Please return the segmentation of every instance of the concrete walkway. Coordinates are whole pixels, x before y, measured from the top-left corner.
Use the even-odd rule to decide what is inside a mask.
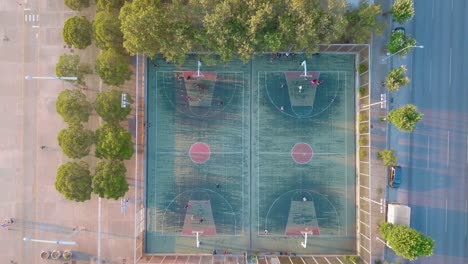
[[[135,258],[135,211],[139,211],[141,204],[139,198],[135,198],[135,160],[126,162],[131,189],[126,195],[129,199],[125,215],[121,209],[121,202],[99,199],[94,194],[92,200],[82,203],[71,202],[65,199],[56,191],[54,185],[57,168],[69,159],[61,153],[56,140],[58,132],[67,126],[55,111],[56,98],[61,90],[75,88],[70,83],[54,80],[25,80],[23,76],[55,76],[55,64],[62,53],[79,54],[82,60],[92,65],[99,51],[93,45],[82,52],[65,46],[61,34],[64,21],[71,16],[77,14],[65,7],[62,0],[36,1],[18,2],[13,0],[4,2],[0,7],[1,34],[4,39],[0,44],[2,79],[0,94],[0,103],[4,110],[0,122],[4,124],[2,130],[0,160],[0,172],[3,180],[0,189],[0,217],[15,217],[15,222],[7,228],[2,228],[0,238],[0,263],[46,263],[38,258],[41,251],[63,250],[72,249],[76,263],[86,263],[95,262],[99,259],[121,263],[133,263]],[[97,76],[89,76],[86,81],[89,89],[85,92],[93,102],[97,91],[107,88],[101,85]],[[26,241],[22,241],[25,237],[31,239],[56,241],[63,240],[77,242],[68,246]],[[135,99],[135,78],[122,87]],[[98,116],[92,116],[87,126],[91,129],[95,129],[101,124]],[[130,121],[121,124],[135,131],[135,110],[130,117]],[[90,164],[91,172],[97,160],[93,157],[84,159]],[[94,10],[86,10],[80,13],[87,16],[94,14]]]

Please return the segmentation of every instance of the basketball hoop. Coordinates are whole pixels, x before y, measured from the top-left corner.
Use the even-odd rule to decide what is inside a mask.
[[[301,231],[301,233],[304,237],[304,241],[302,243],[301,241],[301,246],[305,248],[307,248],[307,244],[308,234],[313,234],[311,233],[313,232],[309,231],[305,230],[307,231]]]
[[[192,231],[192,234],[196,234],[196,247],[199,248],[200,244],[201,244],[199,240],[199,234],[203,234],[203,231]]]

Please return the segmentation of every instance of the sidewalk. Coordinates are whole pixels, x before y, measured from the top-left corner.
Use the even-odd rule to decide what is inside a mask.
[[[404,87],[395,92],[391,93],[381,84],[390,70],[401,65],[407,65],[407,69],[411,69],[409,58],[402,58],[396,55],[384,61],[381,60],[387,56],[386,46],[389,40],[392,29],[397,26],[392,20],[391,15],[380,16],[380,20],[385,22],[387,26],[381,36],[374,35],[371,43],[372,47],[373,67],[372,66],[371,102],[378,102],[382,93],[386,94],[387,102],[387,109],[381,109],[376,106],[371,109],[371,140],[372,144],[371,155],[371,169],[373,181],[372,192],[373,199],[378,201],[383,197],[387,203],[394,202],[398,202],[406,205],[408,201],[406,188],[403,186],[399,189],[388,188],[388,170],[377,157],[377,153],[382,150],[388,148],[394,149],[398,158],[398,163],[403,167],[407,167],[409,163],[409,149],[410,133],[401,132],[393,125],[385,121],[381,121],[380,118],[386,116],[390,110],[397,108],[410,102],[411,100],[411,91],[410,87]],[[391,256],[392,261],[401,261],[404,259],[396,258],[394,252],[386,247],[383,243],[374,238],[373,247],[373,252],[374,260],[383,260]],[[382,11],[384,13],[389,11],[393,1],[377,0],[374,2],[381,5]],[[380,222],[387,220],[381,215],[373,221],[373,225],[377,227]],[[374,233],[377,237],[379,232],[375,228]],[[411,76],[410,71],[407,75]]]
[[[24,79],[24,75],[39,76],[55,76],[55,64],[62,53],[80,55],[81,61],[89,63],[92,68],[99,51],[93,45],[82,51],[65,47],[62,38],[62,28],[65,20],[74,15],[85,15],[91,21],[95,11],[90,9],[79,12],[73,12],[65,6],[62,0],[36,1],[32,0],[20,5],[14,1],[9,1],[1,11],[9,15],[2,19],[10,19],[3,30],[10,40],[1,43],[3,78],[1,98],[3,107],[10,109],[9,114],[3,116],[4,134],[1,144],[5,147],[0,156],[3,170],[2,176],[8,174],[1,189],[0,213],[5,217],[15,217],[15,223],[10,226],[10,230],[2,229],[0,239],[0,263],[45,263],[39,257],[41,251],[64,250],[68,249],[73,251],[73,263],[90,263],[99,259],[115,263],[133,263],[135,243],[135,212],[139,212],[141,200],[135,198],[135,154],[133,159],[125,162],[130,188],[126,196],[130,201],[127,205],[125,215],[121,210],[121,201],[99,199],[93,194],[91,200],[81,203],[67,201],[54,187],[57,168],[69,160],[60,150],[56,139],[59,131],[67,126],[56,112],[55,105],[59,93],[65,89],[75,89],[70,83],[54,80],[38,80],[28,81]],[[95,74],[87,77],[86,81],[89,88],[85,93],[92,102],[95,98],[99,89],[106,89]],[[61,245],[28,241],[22,241],[26,237],[32,239],[56,241],[64,240],[76,242],[76,245]],[[135,77],[122,87],[135,101]],[[123,122],[122,126],[134,132],[135,128],[134,121],[137,111],[133,110],[128,122]],[[94,130],[101,124],[98,116],[93,115],[85,126]],[[97,160],[92,156],[84,159],[90,165],[91,173]],[[140,114],[143,106],[140,93]],[[138,190],[141,194],[141,185]]]

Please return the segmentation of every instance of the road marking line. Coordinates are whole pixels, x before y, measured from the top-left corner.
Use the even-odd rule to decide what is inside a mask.
[[[27,22],[27,15],[24,15],[25,19],[25,22]]]
[[[451,86],[452,66],[452,48],[450,48],[449,59],[449,87]]]
[[[467,219],[468,221],[467,217],[468,213],[467,215],[468,211],[468,200],[465,200],[465,222],[464,220],[465,224],[464,222],[465,229],[464,227],[465,231],[465,238],[467,234],[467,221],[468,223]]]
[[[466,140],[466,163],[468,163],[468,135],[467,133]]]
[[[428,135],[427,140],[427,163],[426,168],[429,168],[430,162],[430,150],[429,152],[430,146],[430,138]]]
[[[433,21],[434,18],[434,5],[435,1],[432,1],[432,6],[431,17]]]
[[[425,232],[427,236],[428,234],[428,206],[426,206],[426,223]]]
[[[432,72],[432,61],[430,61],[429,68],[429,74],[430,78],[428,87],[428,91],[431,91],[432,85],[432,75],[433,77]]]
[[[449,166],[449,162],[450,146],[450,132],[448,129],[447,134],[447,155],[446,159],[447,167]]]
[[[448,221],[447,216],[448,218],[448,201],[446,198],[445,203],[445,232],[447,232],[447,227]]]

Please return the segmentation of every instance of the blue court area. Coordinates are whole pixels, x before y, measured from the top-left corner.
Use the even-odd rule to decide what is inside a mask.
[[[210,253],[213,249],[225,253],[249,251],[274,252],[286,251],[301,254],[350,254],[356,252],[355,187],[355,56],[351,54],[317,54],[308,58],[302,53],[291,56],[262,55],[245,64],[238,60],[212,65],[193,55],[182,65],[170,64],[161,59],[147,62],[147,121],[146,232],[145,247],[147,253],[163,254]]]

